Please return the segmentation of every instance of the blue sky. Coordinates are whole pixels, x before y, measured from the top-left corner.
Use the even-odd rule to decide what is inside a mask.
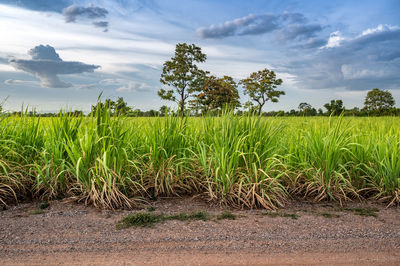
[[[238,81],[253,72],[266,68],[273,69],[284,82],[281,87],[286,93],[278,103],[267,103],[263,111],[297,109],[299,102],[307,102],[317,109],[332,99],[342,99],[346,107],[362,107],[367,91],[376,87],[391,91],[399,108],[400,99],[400,0],[378,1],[304,1],[172,0],[108,0],[81,1],[69,0],[0,0],[0,102],[6,98],[5,110],[20,110],[22,103],[43,112],[56,111],[62,108],[89,110],[101,91],[104,98],[124,97],[130,106],[144,110],[157,109],[162,105],[174,106],[174,103],[163,101],[156,95],[161,86],[159,80],[163,63],[173,55],[175,45],[180,42],[195,43],[208,55],[207,61],[199,66],[217,76],[229,75]],[[242,102],[249,100],[242,94]]]

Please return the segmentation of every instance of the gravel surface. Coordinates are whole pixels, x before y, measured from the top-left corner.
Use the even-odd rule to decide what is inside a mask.
[[[157,224],[151,228],[130,228],[117,230],[116,225],[119,220],[131,213],[144,212],[148,210],[116,211],[103,211],[73,203],[54,201],[41,213],[37,214],[40,203],[26,203],[11,207],[7,210],[0,211],[0,256],[2,265],[15,265],[19,264],[38,265],[79,264],[104,265],[173,264],[183,265],[248,264],[356,264],[400,265],[400,209],[369,203],[354,203],[343,208],[333,204],[293,203],[285,209],[279,211],[279,215],[266,215],[266,210],[231,210],[236,216],[236,220],[182,221],[172,220]],[[214,206],[198,199],[184,198],[182,199],[162,199],[152,203],[155,210],[153,214],[177,214],[182,212],[205,211],[213,216],[221,214],[227,207]],[[376,217],[358,215],[356,209],[377,208]]]

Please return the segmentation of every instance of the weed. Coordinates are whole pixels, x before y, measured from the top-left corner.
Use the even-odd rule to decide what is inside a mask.
[[[40,210],[48,209],[47,208],[51,205],[46,201],[45,201],[41,203],[39,207]]]
[[[44,212],[44,210],[40,209],[36,210],[34,210],[30,211],[30,214],[35,215],[43,214]]]
[[[185,213],[181,213],[176,215],[166,216],[162,219],[167,220],[177,220],[181,221],[196,220],[201,220],[205,221],[210,219],[209,218],[206,212],[202,211],[198,211],[200,212],[195,212],[187,214]]]
[[[224,211],[223,213],[217,216],[217,220],[224,220],[222,219],[235,220],[236,218],[236,216],[232,213],[229,211]]]
[[[337,214],[335,214],[324,212],[320,213],[317,213],[317,215],[327,218],[338,218],[341,216]]]
[[[173,215],[156,214],[148,213],[143,213],[131,214],[123,218],[117,223],[116,228],[118,229],[122,229],[130,227],[153,227],[155,224],[169,220],[189,221],[198,220],[206,221],[210,219],[209,215],[203,211],[188,213],[181,213]]]
[[[298,219],[299,215],[298,215],[295,213],[289,213],[274,211],[270,212],[265,212],[261,214],[265,215],[271,217],[271,218],[280,217],[290,218],[294,220]]]
[[[378,217],[377,212],[379,212],[379,209],[375,208],[340,208],[335,210],[342,211],[346,211],[351,212],[354,214],[361,216],[365,216]]]
[[[139,213],[135,214],[131,214],[123,218],[117,223],[116,228],[118,229],[122,229],[127,228],[132,226],[137,227],[151,227],[162,220],[163,216],[161,215],[156,215],[148,213]]]

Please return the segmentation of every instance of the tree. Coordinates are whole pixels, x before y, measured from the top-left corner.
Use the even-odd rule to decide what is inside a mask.
[[[315,116],[317,114],[317,110],[314,108],[309,104],[304,102],[303,102],[299,104],[298,109],[300,110],[300,114],[306,116]]]
[[[246,111],[247,109],[247,112],[252,114],[255,113],[256,109],[255,111],[255,107],[254,104],[250,101],[248,101],[244,103],[243,107]]]
[[[331,102],[330,103],[326,103],[324,106],[327,110],[328,115],[340,115],[344,110],[343,104],[342,100],[331,100]]]
[[[205,62],[206,58],[206,55],[202,53],[201,48],[193,44],[189,45],[185,43],[176,45],[175,54],[170,60],[165,62],[163,66],[163,70],[161,75],[160,82],[165,85],[174,87],[176,91],[161,88],[158,92],[158,95],[163,99],[177,102],[181,115],[184,113],[185,109],[186,100],[191,96],[194,91],[198,90],[207,72],[199,69],[195,63]]]
[[[374,89],[368,92],[364,103],[364,108],[366,111],[380,115],[394,107],[395,103],[394,99],[391,93],[388,91],[381,90],[377,88],[374,88]]]
[[[218,78],[214,76],[209,76],[211,77],[206,78],[200,91],[200,92],[192,102],[192,106],[200,109],[203,114],[209,111],[219,111],[224,108],[235,109],[240,106],[239,97],[237,86],[236,82],[229,76],[225,76],[222,78]]]
[[[278,98],[282,95],[286,95],[284,91],[275,90],[278,86],[282,84],[282,79],[277,79],[274,71],[266,69],[256,72],[252,73],[249,77],[240,81],[240,82],[244,87],[244,93],[250,96],[251,100],[255,101],[258,105],[258,115],[260,115],[262,108],[267,101],[278,102]]]
[[[106,99],[104,103],[103,103],[99,100],[97,104],[91,106],[91,115],[95,115],[98,107],[101,111],[102,112],[107,108],[109,109],[111,114],[122,115],[124,115],[128,113],[132,110],[132,108],[127,106],[127,104],[124,100],[123,97],[119,97],[117,101],[115,102],[110,99]]]
[[[159,112],[161,116],[165,116],[170,113],[170,108],[164,105],[160,107]]]
[[[114,112],[118,114],[118,115],[122,114],[126,114],[132,110],[131,106],[130,108],[124,100],[123,97],[119,97],[117,101],[115,102],[113,108],[114,106]]]
[[[310,104],[303,102],[299,104],[298,108],[303,115],[310,115],[312,107]]]

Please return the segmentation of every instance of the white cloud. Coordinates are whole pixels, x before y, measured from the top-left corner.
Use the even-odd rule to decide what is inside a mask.
[[[23,85],[34,86],[39,85],[41,84],[37,81],[20,80],[12,79],[8,79],[4,81],[4,84],[9,85]]]
[[[355,79],[368,78],[381,78],[385,76],[385,74],[384,70],[375,70],[363,68],[358,68],[351,65],[345,64],[344,63],[341,67],[341,71],[345,80]]]
[[[400,27],[396,26],[394,26],[386,24],[379,24],[378,26],[374,28],[370,28],[363,31],[358,37],[364,36],[381,32],[386,31],[391,31],[400,29]]]
[[[340,31],[336,31],[331,33],[327,43],[325,46],[321,47],[322,48],[328,48],[339,47],[344,40],[347,40],[341,35]]]
[[[140,83],[131,81],[126,85],[122,86],[116,89],[116,91],[121,92],[145,92],[150,90],[151,88],[151,87],[144,83]]]
[[[78,90],[91,90],[95,88],[96,88],[97,84],[84,84],[80,85],[76,85],[75,88]]]

